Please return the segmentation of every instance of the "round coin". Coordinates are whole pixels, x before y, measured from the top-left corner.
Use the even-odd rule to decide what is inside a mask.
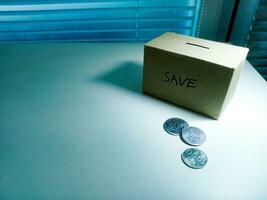
[[[181,134],[183,129],[184,129],[184,128],[189,126],[187,122],[182,119],[178,118],[171,118],[167,120],[166,120],[163,126],[164,130],[170,134],[174,135],[176,136]]]
[[[207,160],[207,155],[202,151],[198,149],[194,148],[189,148],[182,153],[181,158],[185,165],[186,165],[191,168],[196,169],[200,169],[204,167],[207,163],[208,159]]]
[[[188,127],[190,126],[186,127],[182,130],[182,139],[188,144],[194,146],[198,146],[204,143],[206,139],[206,136],[204,132],[200,129],[196,127]]]

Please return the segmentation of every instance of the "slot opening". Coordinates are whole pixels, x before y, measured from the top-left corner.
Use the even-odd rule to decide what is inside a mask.
[[[208,47],[204,46],[192,43],[185,43],[188,45],[199,47],[207,49],[211,49]]]

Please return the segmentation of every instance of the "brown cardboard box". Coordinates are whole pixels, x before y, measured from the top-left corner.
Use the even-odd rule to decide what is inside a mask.
[[[244,64],[245,59],[248,52],[247,48],[240,47],[223,43],[216,42],[168,32],[160,36],[145,44],[144,55],[143,92],[156,97],[207,115],[213,118],[218,119],[220,115],[232,97],[234,93],[241,69]]]

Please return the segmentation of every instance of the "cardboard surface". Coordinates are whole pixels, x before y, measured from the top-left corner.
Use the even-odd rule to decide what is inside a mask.
[[[248,49],[231,45],[190,37],[172,33],[166,33],[161,36],[147,43],[144,50],[144,63],[143,92],[170,102],[190,109],[202,113],[211,117],[217,119],[230,100],[234,93],[241,69],[248,51]]]
[[[248,50],[247,48],[237,46],[224,43],[218,42],[197,38],[192,37],[169,32],[166,33],[154,39],[145,45],[148,46],[174,53],[191,57],[203,60],[220,65],[231,68],[236,68],[240,63],[240,59],[246,57]]]

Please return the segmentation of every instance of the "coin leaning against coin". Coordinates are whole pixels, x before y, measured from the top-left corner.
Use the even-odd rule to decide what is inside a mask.
[[[184,129],[184,128],[189,126],[187,122],[185,120],[178,118],[171,118],[167,120],[166,120],[163,125],[164,130],[170,134],[176,136],[181,134],[183,129]]]
[[[188,144],[194,146],[198,146],[204,143],[206,139],[206,136],[204,132],[200,129],[196,127],[192,127],[188,126],[189,127],[185,127],[182,131],[182,139]]]
[[[207,155],[202,151],[198,149],[194,148],[190,148],[188,149],[187,149],[182,153],[181,158],[185,165],[186,165],[191,168],[196,169],[200,169],[204,167],[207,163],[208,159],[207,160]]]

